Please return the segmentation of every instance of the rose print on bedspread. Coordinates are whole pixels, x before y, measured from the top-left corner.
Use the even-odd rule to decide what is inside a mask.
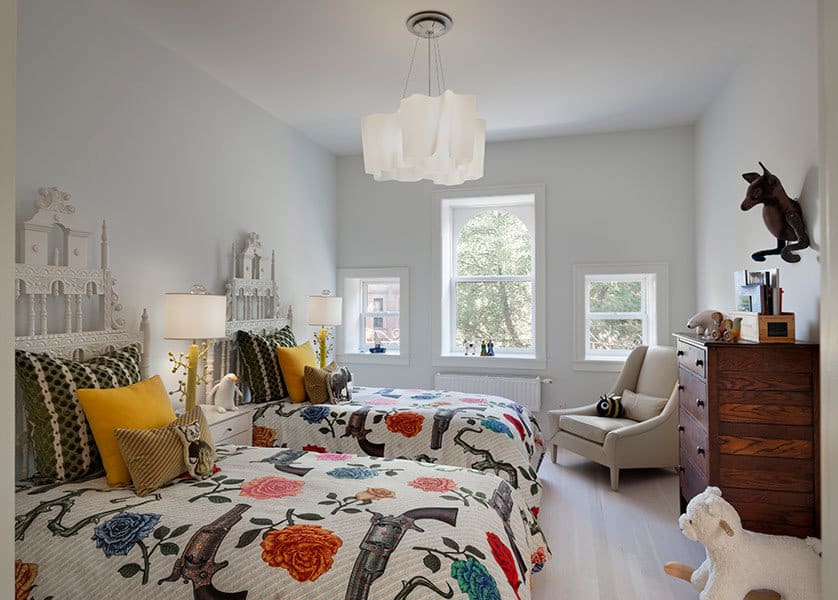
[[[280,567],[286,569],[291,577],[300,582],[315,581],[323,574],[330,570],[333,565],[333,558],[344,542],[331,531],[318,525],[300,524],[287,526],[281,530],[268,531],[261,543],[262,551],[262,560],[272,567]]]

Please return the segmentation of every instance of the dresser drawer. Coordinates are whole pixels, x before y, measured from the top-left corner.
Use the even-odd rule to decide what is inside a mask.
[[[699,379],[690,371],[683,367],[679,368],[679,404],[682,410],[689,412],[694,419],[706,429],[708,428],[708,411],[706,386],[705,382]]]
[[[229,443],[235,443],[226,441],[245,432],[250,438],[252,427],[252,415],[249,411],[245,411],[220,421],[211,424],[209,428],[213,439],[216,444]]]
[[[706,353],[704,348],[700,348],[679,340],[677,342],[677,355],[679,366],[683,367],[696,374],[703,379],[706,374]]]
[[[746,371],[728,372],[719,373],[719,390],[725,390],[792,392],[799,391],[811,394],[814,383],[812,373],[790,373],[784,371],[782,365],[776,365],[776,370],[770,373]]]
[[[815,474],[813,461],[795,459],[758,457],[727,454],[719,454],[719,464],[720,478],[724,486],[744,489],[811,494],[815,492]]]
[[[686,456],[702,473],[706,480],[709,472],[708,465],[708,438],[706,430],[699,425],[690,415],[687,411],[681,409],[679,423],[679,434],[680,446],[682,455]]]
[[[679,457],[680,464],[679,466],[680,490],[682,498],[687,502],[696,495],[705,490],[708,485],[708,478],[689,460],[682,447]]]
[[[252,446],[252,430],[248,429],[237,434],[233,434],[232,436],[217,442],[217,444],[227,444],[241,446]]]
[[[730,390],[723,390],[718,394],[719,404],[719,416],[721,422],[795,426],[811,426],[815,423],[811,394],[802,392],[752,391]]]

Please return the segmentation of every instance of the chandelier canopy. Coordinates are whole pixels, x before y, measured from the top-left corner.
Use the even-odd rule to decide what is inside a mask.
[[[411,182],[426,179],[442,185],[456,185],[483,177],[485,142],[485,120],[476,118],[476,96],[459,94],[446,89],[438,39],[452,28],[453,21],[449,15],[435,11],[427,11],[413,14],[406,22],[408,30],[417,36],[399,109],[394,113],[375,114],[367,115],[362,122],[362,138],[365,172],[373,175],[376,181],[394,181]],[[418,43],[423,38],[428,40],[428,95],[415,94],[405,98]],[[435,71],[438,95],[431,96],[432,75]]]

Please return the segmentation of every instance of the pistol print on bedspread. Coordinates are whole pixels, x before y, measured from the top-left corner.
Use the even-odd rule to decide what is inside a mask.
[[[185,600],[304,598],[328,600],[401,600],[433,598],[529,600],[533,577],[549,558],[549,547],[531,510],[517,499],[505,479],[472,470],[395,459],[265,448],[219,447],[218,471],[207,480],[179,479],[140,499],[130,488],[109,488],[104,478],[19,491],[16,495],[16,598],[38,600],[66,598],[137,598]]]
[[[463,467],[497,475],[505,479],[529,506],[538,509],[541,492],[537,472],[544,455],[544,443],[538,421],[525,407],[507,399],[493,396],[431,390],[404,390],[389,388],[355,387],[351,401],[339,404],[293,404],[286,402],[271,402],[260,405],[254,410],[254,444],[315,451],[361,454],[375,457],[402,458],[441,465]]]

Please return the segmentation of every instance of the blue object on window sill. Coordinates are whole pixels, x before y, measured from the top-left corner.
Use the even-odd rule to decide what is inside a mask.
[[[386,347],[371,347],[370,349],[369,347],[369,352],[374,354],[381,353],[386,353]]]

